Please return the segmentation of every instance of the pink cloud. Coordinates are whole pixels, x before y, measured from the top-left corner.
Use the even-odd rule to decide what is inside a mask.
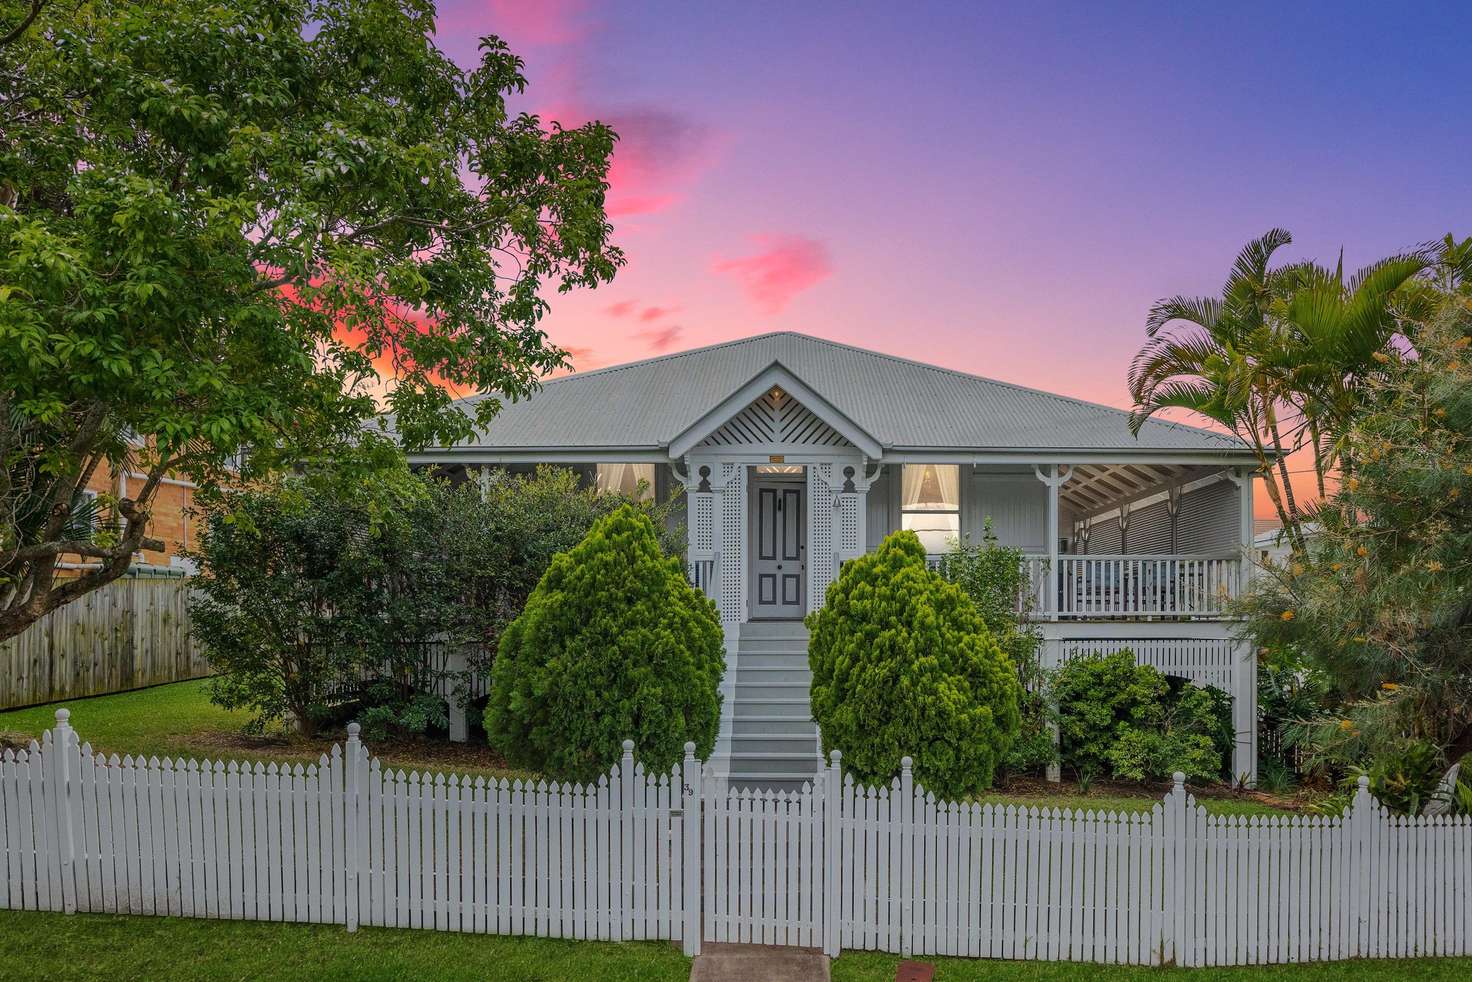
[[[647,342],[650,348],[656,352],[662,352],[668,350],[681,336],[683,332],[683,327],[679,325],[671,325],[666,327],[637,332],[634,336]]]
[[[712,164],[717,143],[711,129],[675,111],[646,105],[606,106],[573,98],[543,108],[538,113],[548,124],[554,120],[569,129],[595,119],[607,124],[618,134],[608,175],[609,192],[604,206],[611,219],[660,212],[681,201],[689,185]]]
[[[760,235],[755,240],[765,248],[752,255],[727,259],[716,258],[712,266],[713,272],[731,274],[763,315],[772,316],[779,314],[797,295],[832,275],[832,266],[826,245],[821,241],[797,235]]]
[[[678,308],[671,308],[655,306],[648,306],[639,315],[640,320],[647,323],[652,322],[675,312]]]
[[[490,17],[486,31],[503,37],[513,44],[548,45],[572,44],[584,40],[592,29],[587,19],[588,3],[584,0],[489,0]]]
[[[579,372],[592,370],[603,366],[605,362],[592,347],[572,345],[562,345],[563,350],[569,355],[570,367],[552,372],[549,377],[556,378]]]
[[[637,305],[637,302],[632,300],[618,302],[608,306],[605,310],[608,315],[614,318],[622,318],[630,314]]]

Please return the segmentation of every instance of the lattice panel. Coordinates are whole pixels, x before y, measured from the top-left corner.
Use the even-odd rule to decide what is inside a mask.
[[[786,444],[808,446],[848,446],[845,439],[790,395],[778,388],[773,388],[744,409],[702,442],[707,446],[722,446],[764,444]]]
[[[1234,677],[1239,660],[1236,641],[1223,638],[1189,638],[1157,639],[1068,639],[1060,642],[1060,663],[1088,654],[1113,654],[1123,650],[1133,651],[1137,664],[1148,664],[1168,675],[1180,677],[1201,685],[1213,685],[1230,692],[1234,691]],[[1058,664],[1043,664],[1044,668],[1057,668]],[[1053,661],[1045,655],[1044,662]]]
[[[861,495],[854,493],[845,493],[840,495],[840,509],[837,517],[839,543],[838,548],[842,559],[851,559],[863,553],[863,532],[861,520],[863,500]]]
[[[708,556],[713,548],[715,494],[707,492],[692,492],[689,496],[691,502],[690,509],[691,550],[692,558]]]
[[[810,609],[815,610],[822,608],[827,588],[835,576],[834,551],[833,464],[829,463],[809,464],[807,473],[809,522],[807,558],[808,565]]]
[[[746,531],[747,515],[745,466],[724,462],[721,466],[723,483],[722,491],[720,539],[721,560],[719,605],[723,621],[738,623],[744,620],[746,593]]]

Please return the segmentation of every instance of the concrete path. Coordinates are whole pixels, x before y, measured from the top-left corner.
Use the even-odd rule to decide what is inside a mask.
[[[812,949],[712,943],[702,943],[702,953],[694,959],[689,982],[826,982],[830,979],[829,960],[819,951]]]

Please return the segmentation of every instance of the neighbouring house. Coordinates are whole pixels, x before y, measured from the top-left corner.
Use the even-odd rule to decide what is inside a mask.
[[[1080,652],[1128,649],[1169,674],[1220,686],[1234,696],[1238,742],[1233,773],[1255,777],[1255,671],[1250,647],[1236,639],[1224,605],[1243,585],[1252,538],[1252,453],[1232,436],[1154,419],[1133,436],[1121,410],[806,336],[774,333],[555,379],[531,399],[506,405],[476,440],[411,455],[411,461],[469,479],[487,467],[529,469],[547,462],[578,468],[597,487],[646,488],[662,498],[683,489],[689,575],[719,606],[727,645],[724,714],[713,765],[716,774],[737,781],[784,782],[812,775],[818,763],[817,736],[809,705],[804,614],[820,605],[842,562],[874,548],[893,529],[913,529],[932,553],[941,554],[958,538],[979,538],[986,518],[1002,543],[1025,550],[1048,664]]]
[[[150,503],[149,536],[161,540],[164,545],[163,551],[141,550],[133,557],[132,569],[136,571],[193,574],[196,565],[184,554],[196,544],[198,535],[197,518],[193,512],[195,485],[185,478],[171,474],[161,481]],[[82,494],[90,498],[106,495],[121,498],[139,493],[148,476],[128,468],[104,465],[93,472]],[[76,556],[66,556],[63,569],[88,564],[89,560]],[[97,516],[97,521],[107,521],[110,517],[104,509]]]
[[[1276,518],[1257,519],[1254,526],[1255,532],[1253,547],[1255,561],[1259,566],[1271,563],[1283,564],[1290,556],[1292,551],[1280,520]],[[1301,525],[1306,545],[1313,543],[1319,533],[1318,522],[1306,522]]]

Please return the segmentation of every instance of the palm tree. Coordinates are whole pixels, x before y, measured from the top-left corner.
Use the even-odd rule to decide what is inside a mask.
[[[1267,490],[1293,548],[1299,548],[1299,512],[1288,477],[1278,410],[1281,403],[1279,366],[1287,357],[1270,311],[1275,297],[1281,295],[1269,266],[1273,252],[1292,241],[1288,231],[1275,228],[1241,249],[1219,298],[1178,296],[1159,300],[1152,307],[1146,321],[1147,341],[1130,365],[1129,382],[1135,404],[1129,425],[1136,434],[1148,419],[1165,409],[1186,409],[1216,422],[1246,441],[1256,453]]]
[[[1259,468],[1292,550],[1301,552],[1303,513],[1290,482],[1286,455],[1306,445],[1311,450],[1320,498],[1324,495],[1326,473],[1353,465],[1344,439],[1365,381],[1381,372],[1395,356],[1400,319],[1419,303],[1417,291],[1405,289],[1432,265],[1425,251],[1383,259],[1345,279],[1342,260],[1331,270],[1309,262],[1268,268],[1274,252],[1293,241],[1287,230],[1275,229],[1245,246],[1235,261],[1220,299],[1173,297],[1156,302],[1146,320],[1147,341],[1131,365],[1129,380],[1135,405],[1130,421],[1135,432],[1154,414],[1168,408],[1186,409],[1216,421],[1247,442],[1258,455]]]
[[[1389,257],[1362,269],[1345,281],[1342,256],[1333,271],[1307,262],[1279,271],[1292,285],[1279,317],[1293,361],[1282,366],[1285,378],[1284,397],[1294,405],[1308,429],[1314,448],[1315,471],[1321,498],[1326,474],[1333,468],[1348,473],[1354,462],[1344,441],[1366,380],[1383,375],[1397,351],[1396,342],[1403,322],[1425,316],[1431,297],[1427,292],[1404,289],[1432,266],[1429,256],[1420,252]]]

